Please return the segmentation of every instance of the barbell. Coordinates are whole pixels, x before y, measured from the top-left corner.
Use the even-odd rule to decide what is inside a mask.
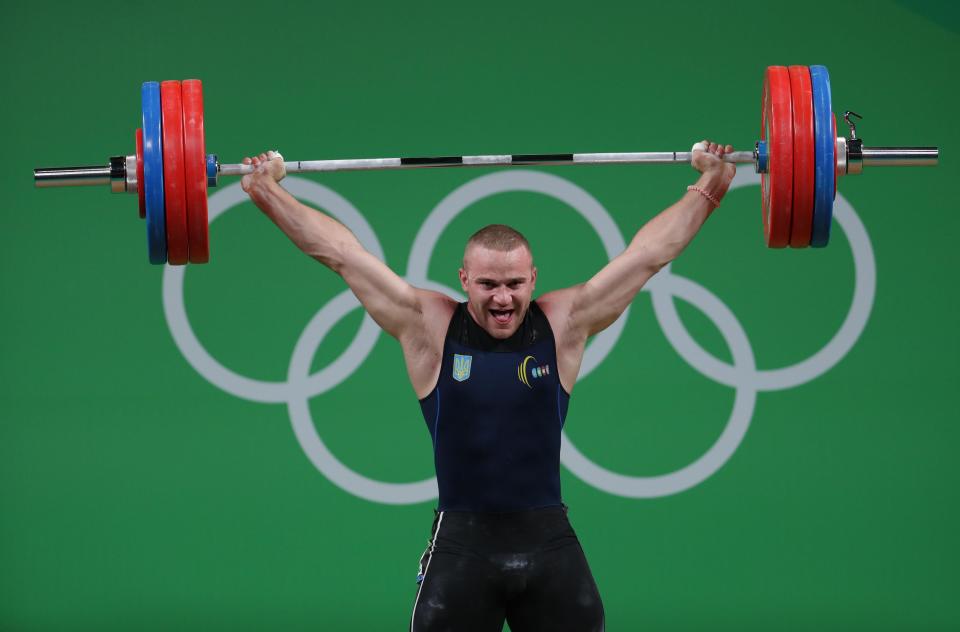
[[[862,118],[849,110],[844,115],[851,137],[837,137],[828,70],[823,66],[808,66],[769,66],[765,72],[762,94],[760,139],[751,151],[737,151],[723,156],[730,163],[752,163],[761,177],[761,204],[764,238],[768,247],[822,247],[828,245],[837,180],[841,175],[860,174],[865,166],[932,166],[938,163],[938,147],[864,147],[852,118]],[[146,82],[141,87],[142,127],[135,131],[135,154],[111,157],[106,166],[35,168],[34,181],[37,187],[108,185],[113,192],[137,193],[141,218],[146,220],[149,261],[154,264],[204,263],[209,260],[207,189],[218,185],[220,176],[242,176],[254,168],[244,164],[221,164],[215,154],[205,154],[202,81],[194,80]],[[513,154],[285,161],[287,173],[455,167],[690,163],[692,151],[547,154]]]

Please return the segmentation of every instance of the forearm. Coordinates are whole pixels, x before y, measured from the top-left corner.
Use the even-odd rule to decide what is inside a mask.
[[[715,207],[711,199],[718,201],[723,198],[735,174],[735,165],[722,163],[722,156],[732,151],[732,147],[704,141],[702,150],[695,145],[692,162],[701,175],[695,185],[708,195],[690,189],[675,203],[650,220],[638,231],[626,250],[611,261],[587,282],[572,289],[570,297],[570,331],[584,339],[604,329],[620,316],[647,281],[663,267],[678,257],[698,232]]]
[[[343,224],[319,211],[301,203],[271,178],[259,178],[252,185],[248,191],[252,201],[276,224],[299,249],[340,274],[346,253],[348,249],[361,247],[358,240]]]
[[[269,176],[248,179],[245,189],[255,204],[304,252],[322,263],[341,276],[365,309],[386,332],[399,339],[408,331],[420,325],[420,296],[414,288],[388,268],[385,263],[367,251],[349,229],[334,219],[301,203]]]
[[[699,231],[715,207],[706,196],[695,190],[689,190],[675,203],[646,223],[637,233],[628,247],[627,252],[634,253],[657,269],[676,259]],[[702,188],[718,201],[725,194],[729,183],[722,173],[708,172],[701,175],[695,186]]]

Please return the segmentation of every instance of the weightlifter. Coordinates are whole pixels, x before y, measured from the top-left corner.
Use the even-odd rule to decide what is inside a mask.
[[[410,631],[500,631],[505,619],[514,632],[603,631],[604,613],[598,590],[562,502],[559,474],[560,434],[588,338],[614,323],[651,276],[681,253],[723,198],[735,173],[735,165],[721,159],[734,148],[706,141],[694,147],[692,165],[701,175],[679,200],[645,224],[625,250],[584,283],[533,298],[537,276],[530,245],[521,234],[506,225],[487,225],[467,241],[459,277],[468,302],[462,304],[443,294],[413,287],[365,249],[347,227],[298,201],[278,184],[285,175],[283,159],[273,151],[243,160],[255,170],[242,178],[242,186],[254,203],[303,251],[341,276],[374,320],[401,344],[408,375],[433,441],[439,500],[427,548],[421,557]]]

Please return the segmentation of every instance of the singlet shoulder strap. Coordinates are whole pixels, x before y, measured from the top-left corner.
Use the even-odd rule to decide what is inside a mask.
[[[475,321],[468,311],[466,303],[460,303],[455,310],[448,327],[446,339],[466,347],[489,352],[513,352],[522,350],[546,338],[554,338],[548,319],[536,301],[532,301],[523,321],[518,329],[509,339],[498,339],[491,336],[481,327]]]

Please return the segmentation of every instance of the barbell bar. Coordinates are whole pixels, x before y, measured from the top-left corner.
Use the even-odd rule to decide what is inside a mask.
[[[827,69],[822,66],[769,66],[765,72],[761,108],[761,134],[752,151],[737,151],[723,156],[727,163],[752,164],[761,177],[761,204],[765,241],[769,247],[827,246],[838,177],[860,173],[867,166],[936,166],[940,155],[938,147],[864,147],[852,119],[862,117],[847,110],[843,117],[850,130],[850,138],[837,137]],[[241,176],[254,171],[252,165],[220,163],[215,154],[205,154],[202,88],[200,80],[145,82],[141,89],[143,128],[136,131],[136,154],[112,157],[106,166],[36,168],[34,172],[35,187],[108,185],[113,192],[138,193],[141,218],[146,218],[150,263],[205,263],[209,258],[206,188],[218,186],[220,176]],[[510,154],[285,161],[287,173],[313,173],[453,167],[670,164],[691,163],[693,151],[543,154]]]

